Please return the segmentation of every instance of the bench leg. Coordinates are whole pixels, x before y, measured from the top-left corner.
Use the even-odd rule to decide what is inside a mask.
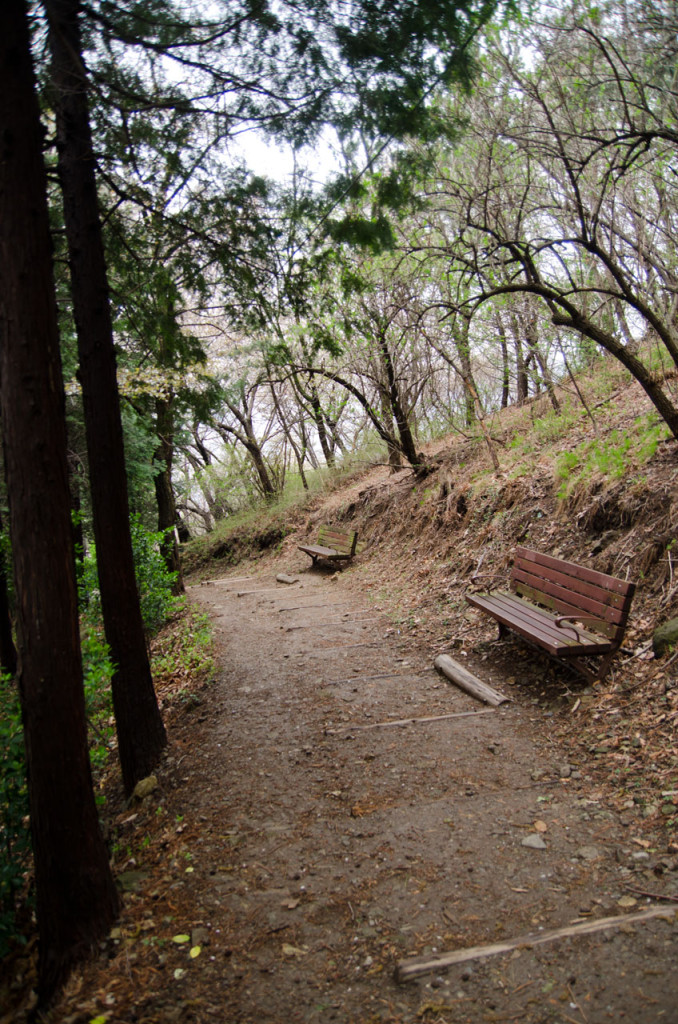
[[[603,656],[600,661],[596,670],[592,670],[582,659],[578,658],[568,659],[568,663],[572,665],[589,683],[593,684],[604,680],[608,672],[614,657],[617,652],[613,651]]]

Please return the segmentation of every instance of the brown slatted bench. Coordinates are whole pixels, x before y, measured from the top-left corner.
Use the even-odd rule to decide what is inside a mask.
[[[591,569],[519,546],[516,551],[510,578],[510,591],[494,590],[487,593],[466,593],[466,601],[498,620],[500,635],[508,628],[547,651],[551,655],[570,664],[590,682],[603,680],[614,655],[621,645],[636,584]],[[582,659],[591,656],[603,656],[597,669],[592,669]]]
[[[338,531],[327,525],[322,525],[319,530],[318,543],[313,545],[298,545],[299,549],[310,556],[314,565],[320,560],[332,563],[344,561],[350,561],[363,546],[358,544],[358,535],[355,531],[345,532]]]

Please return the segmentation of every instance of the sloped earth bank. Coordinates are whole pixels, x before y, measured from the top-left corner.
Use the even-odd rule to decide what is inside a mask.
[[[350,1022],[578,1022],[678,1020],[678,905],[666,903],[670,919],[631,923],[624,918],[659,902],[638,892],[678,896],[675,856],[649,837],[642,817],[619,813],[608,804],[585,762],[573,762],[549,732],[549,715],[532,700],[544,680],[545,663],[517,644],[500,645],[505,660],[453,653],[485,681],[512,697],[509,703],[490,711],[432,672],[433,655],[443,648],[401,632],[357,566],[336,574],[306,567],[307,558],[289,547],[282,559],[265,558],[191,589],[191,599],[208,609],[217,630],[221,668],[218,680],[175,728],[159,791],[119,818],[118,831],[150,832],[147,848],[137,846],[121,877],[129,891],[123,918],[107,946],[108,966],[99,961],[72,980],[54,1020],[101,1021]],[[615,915],[619,927],[478,959],[399,984],[393,968],[410,957],[485,944]],[[291,586],[275,581],[282,567],[299,581]],[[395,722],[452,714],[462,717],[399,724]]]

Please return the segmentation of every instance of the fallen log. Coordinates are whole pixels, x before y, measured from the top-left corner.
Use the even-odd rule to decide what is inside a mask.
[[[555,940],[589,934],[629,925],[656,918],[674,919],[677,913],[674,907],[655,906],[634,914],[625,914],[575,923],[571,925],[542,932],[535,935],[529,934],[487,945],[470,947],[452,952],[439,954],[433,957],[417,957],[399,961],[395,970],[395,981],[402,982],[474,959],[481,959],[522,948],[527,948]]]
[[[496,707],[511,699],[500,693],[479,679],[447,655],[439,655],[434,662],[434,666],[438,672],[476,699]]]

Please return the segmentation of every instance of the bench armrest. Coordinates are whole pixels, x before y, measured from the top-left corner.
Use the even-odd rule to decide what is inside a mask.
[[[569,627],[573,630],[578,640],[580,636],[579,632],[573,622],[579,622],[584,623],[589,622],[595,624],[600,624],[602,620],[598,617],[582,615],[566,615],[564,616],[560,616],[555,619],[555,625],[559,628],[563,628],[563,623],[569,623]]]

